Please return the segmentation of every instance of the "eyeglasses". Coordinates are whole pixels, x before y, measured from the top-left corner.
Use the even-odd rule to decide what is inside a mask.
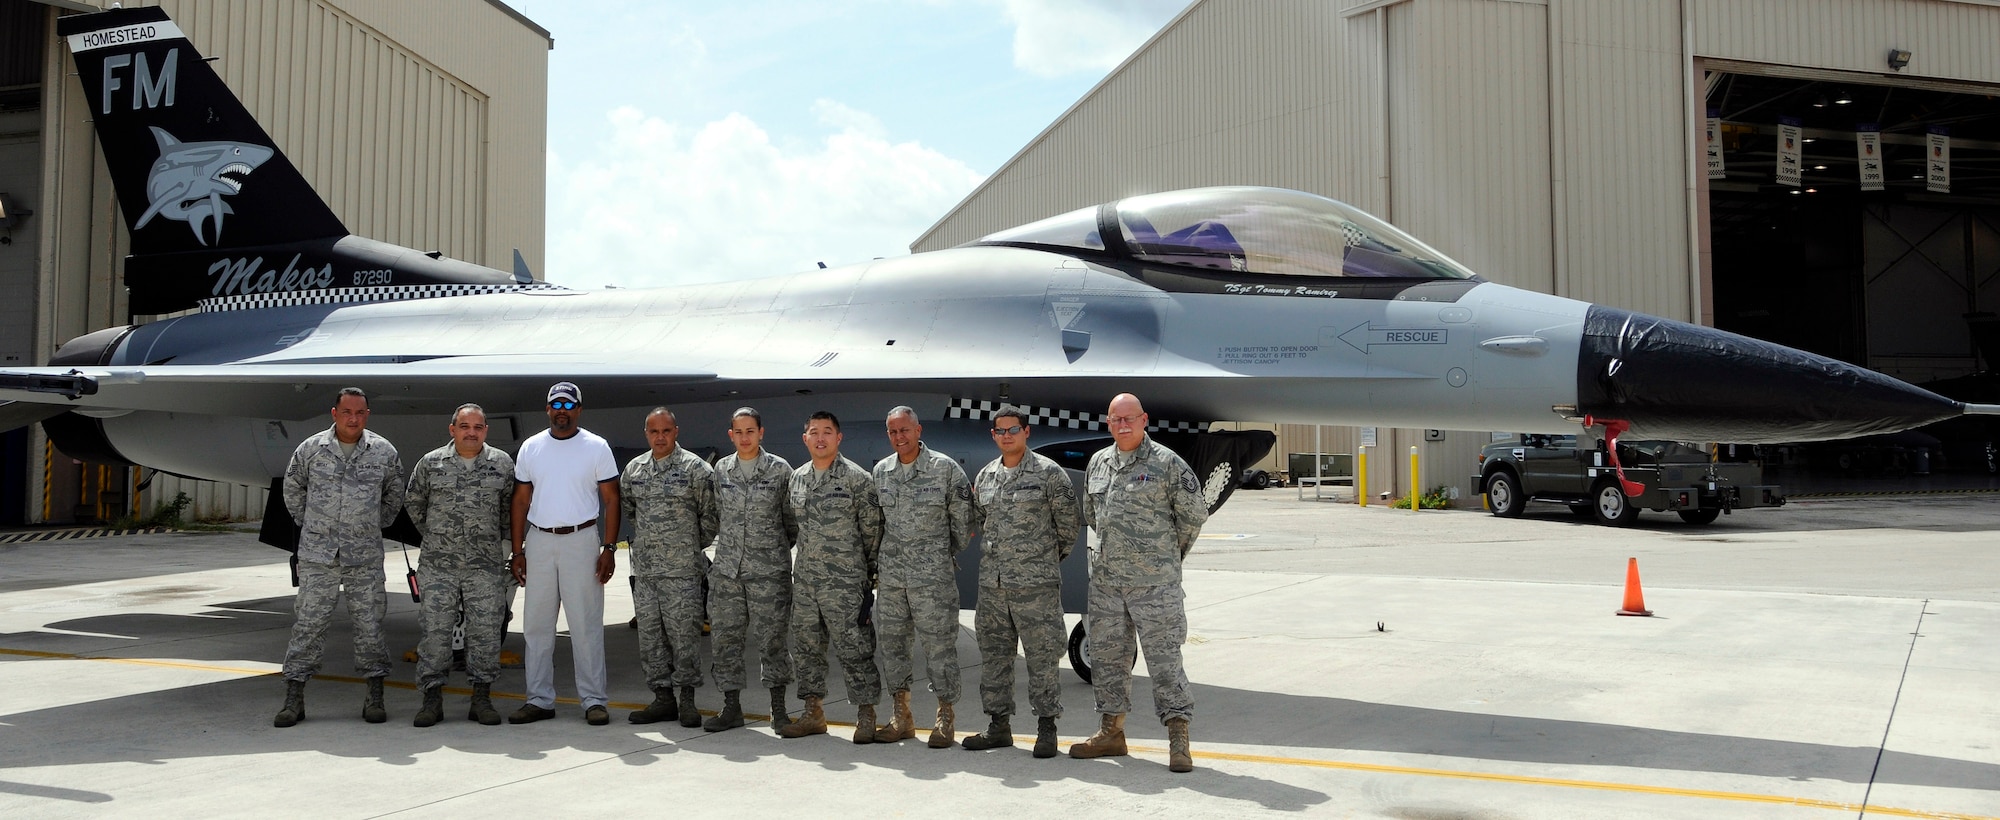
[[[992,434],[1000,436],[1006,436],[1017,435],[1025,431],[1026,427],[1018,425],[1006,427],[998,427],[992,428]]]
[[[1130,424],[1137,424],[1145,417],[1142,415],[1134,416],[1111,416],[1107,417],[1107,422],[1115,425]]]
[[[549,402],[549,408],[557,410],[573,410],[578,406],[578,402],[563,400],[555,400]]]

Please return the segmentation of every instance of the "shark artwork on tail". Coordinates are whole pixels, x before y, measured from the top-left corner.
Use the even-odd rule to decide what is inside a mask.
[[[158,142],[160,155],[149,174],[145,189],[152,202],[133,224],[134,231],[145,227],[155,216],[188,223],[198,241],[205,246],[211,244],[204,234],[203,224],[213,220],[216,243],[220,242],[224,215],[235,212],[221,197],[236,195],[246,182],[230,175],[248,176],[276,153],[273,148],[241,142],[221,141],[187,143],[176,139],[163,129],[155,126],[149,129]]]

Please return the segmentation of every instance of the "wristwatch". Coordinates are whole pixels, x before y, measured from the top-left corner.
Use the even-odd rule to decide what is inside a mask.
[[[602,549],[606,551],[616,551],[618,547],[616,543],[606,543],[602,545]]]

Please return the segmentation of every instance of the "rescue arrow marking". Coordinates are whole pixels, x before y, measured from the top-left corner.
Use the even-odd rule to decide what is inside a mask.
[[[1441,345],[1447,343],[1448,331],[1440,328],[1376,328],[1365,322],[1339,335],[1339,339],[1365,354],[1371,353],[1370,348],[1377,345]]]

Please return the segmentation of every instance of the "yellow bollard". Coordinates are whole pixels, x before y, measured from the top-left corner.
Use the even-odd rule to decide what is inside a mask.
[[[1356,484],[1359,507],[1366,507],[1368,502],[1367,481],[1367,446],[1358,446],[1357,451]]]
[[[1418,447],[1413,444],[1410,448],[1410,464],[1411,486],[1410,498],[1413,512],[1418,511],[1419,507],[1418,501],[1420,497],[1420,482],[1418,470]]]

